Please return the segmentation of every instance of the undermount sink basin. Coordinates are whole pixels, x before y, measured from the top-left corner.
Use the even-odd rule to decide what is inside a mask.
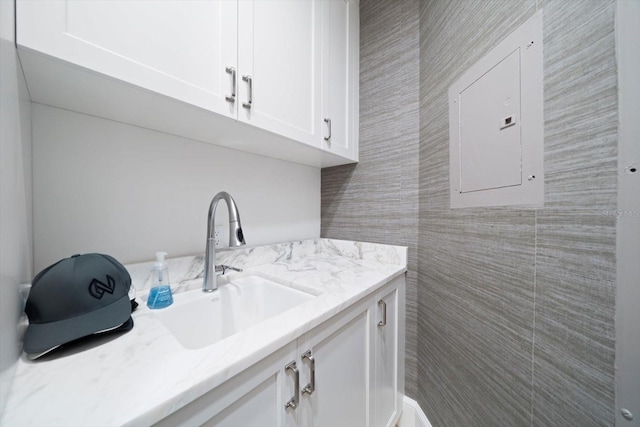
[[[210,293],[204,293],[200,289],[181,293],[173,294],[174,303],[166,308],[153,311],[154,317],[161,321],[178,341],[187,349],[195,349],[207,346],[290,309],[315,297],[315,295],[285,286],[258,276],[248,276],[235,279],[219,286],[217,291]]]

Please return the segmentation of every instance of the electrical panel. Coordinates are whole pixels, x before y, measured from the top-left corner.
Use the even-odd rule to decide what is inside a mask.
[[[541,10],[531,18],[461,76],[449,89],[451,208],[482,206],[502,206],[513,205],[539,207],[544,204],[543,120],[542,18]]]

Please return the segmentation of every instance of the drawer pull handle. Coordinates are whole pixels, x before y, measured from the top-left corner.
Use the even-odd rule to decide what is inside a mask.
[[[325,142],[330,140],[332,135],[331,134],[331,119],[327,118],[324,118],[324,122],[327,123],[328,127],[328,136],[324,137]]]
[[[311,353],[310,349],[301,356],[303,360],[306,359],[310,362],[310,382],[303,388],[302,393],[305,394],[312,395],[315,390],[315,360]]]
[[[295,377],[294,384],[294,396],[285,404],[285,408],[294,410],[298,407],[300,390],[299,389],[299,371],[296,366],[296,362],[293,361],[285,366],[285,371],[292,371]]]
[[[378,326],[381,327],[386,325],[387,321],[387,309],[386,304],[383,300],[379,300],[378,303],[379,306],[382,306],[382,320],[378,322]]]
[[[226,67],[225,69],[226,73],[231,74],[231,95],[225,97],[226,101],[230,102],[231,103],[235,103],[236,97],[236,71],[234,67]]]
[[[251,76],[245,74],[242,78],[243,81],[247,83],[248,91],[248,98],[247,102],[242,104],[242,106],[246,109],[251,109],[252,105],[252,80]]]

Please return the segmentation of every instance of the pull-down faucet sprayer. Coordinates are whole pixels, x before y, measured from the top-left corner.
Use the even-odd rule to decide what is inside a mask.
[[[215,249],[214,228],[215,214],[218,202],[222,199],[226,202],[228,208],[229,224],[229,247],[237,247],[245,244],[239,213],[234,199],[226,192],[222,191],[215,195],[210,204],[208,215],[208,223],[206,249],[204,263],[204,273],[203,292],[212,292],[218,288],[216,270],[216,256]]]

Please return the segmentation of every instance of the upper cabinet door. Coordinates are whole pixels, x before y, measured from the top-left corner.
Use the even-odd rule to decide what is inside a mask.
[[[232,102],[233,70],[237,63],[237,3],[233,1],[186,1],[106,0],[82,1],[78,0],[50,1],[33,0],[17,2],[17,42],[22,47],[41,52],[88,69],[223,115],[236,118],[236,103]]]
[[[358,161],[358,0],[16,0],[17,45],[32,101],[253,153],[318,167],[328,167]]]
[[[239,93],[238,120],[295,140],[319,147],[320,125],[317,118],[321,115],[321,70],[322,0],[240,0],[238,42],[239,46]]]
[[[323,149],[355,161],[358,161],[358,100],[359,92],[358,88],[359,76],[359,5],[357,0],[325,0],[323,4],[323,82],[323,130],[322,145]]]

